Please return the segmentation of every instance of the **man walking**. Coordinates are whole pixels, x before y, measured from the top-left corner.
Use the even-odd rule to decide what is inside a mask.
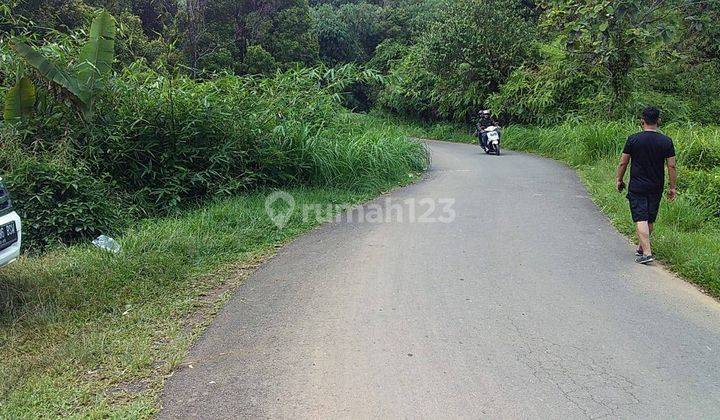
[[[627,195],[633,220],[636,224],[639,245],[636,252],[637,257],[636,262],[644,265],[654,261],[650,239],[654,223],[658,213],[664,187],[664,180],[665,176],[664,165],[667,165],[669,177],[668,200],[672,202],[676,196],[676,166],[674,145],[670,138],[658,132],[658,128],[660,121],[660,111],[653,107],[643,109],[641,121],[643,131],[628,138],[622,154],[616,176],[616,185],[619,192],[625,188],[624,177],[628,164],[631,164],[630,178]]]

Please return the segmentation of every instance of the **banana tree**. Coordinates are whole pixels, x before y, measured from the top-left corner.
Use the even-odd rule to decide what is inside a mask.
[[[12,41],[11,46],[17,53],[45,79],[57,85],[67,93],[86,119],[91,117],[96,96],[101,91],[104,79],[110,74],[114,57],[114,52],[116,25],[115,19],[106,11],[102,11],[93,21],[90,30],[89,39],[80,52],[78,63],[74,68],[64,68],[52,62],[34,48],[18,39]]]
[[[15,120],[32,114],[33,108],[36,100],[35,87],[30,78],[26,76],[20,77],[15,85],[6,92],[3,116],[6,121]]]

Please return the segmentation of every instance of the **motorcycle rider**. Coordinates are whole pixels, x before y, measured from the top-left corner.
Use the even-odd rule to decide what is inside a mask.
[[[479,112],[477,126],[477,131],[480,135],[480,142],[483,149],[486,150],[487,146],[488,139],[487,134],[484,130],[491,126],[497,126],[496,121],[492,118],[490,110],[483,110]]]

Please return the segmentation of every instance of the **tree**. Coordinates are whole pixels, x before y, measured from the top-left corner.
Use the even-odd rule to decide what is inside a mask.
[[[383,23],[384,14],[382,8],[376,5],[365,3],[359,3],[357,4],[348,4],[341,6],[338,10],[340,17],[345,23],[348,32],[355,38],[357,43],[361,48],[362,56],[359,58],[363,61],[368,60],[374,53],[375,49],[386,36],[386,32]]]
[[[534,37],[532,25],[524,19],[519,2],[512,0],[458,0],[447,2],[438,21],[421,40],[419,45],[423,53],[423,64],[437,76],[437,83],[433,91],[434,100],[439,104],[440,115],[457,119],[463,119],[470,113],[485,106],[484,102],[489,94],[496,92],[513,70],[521,65],[531,55]]]
[[[590,66],[596,66],[603,69],[607,77],[613,98],[609,111],[625,102],[630,91],[627,75],[642,63],[651,45],[659,39],[667,39],[672,26],[672,20],[666,18],[669,11],[687,7],[697,2],[681,0],[660,0],[648,1],[626,0],[548,0],[542,3],[546,11],[544,22],[546,26],[557,28],[565,37],[567,50],[573,58]]]
[[[200,40],[204,33],[205,29],[205,12],[207,4],[207,0],[186,0],[185,4],[186,8],[186,32],[185,30],[186,45],[192,68],[196,69],[202,53],[199,46]]]
[[[260,45],[267,51],[279,62],[283,63],[300,62],[306,64],[311,64],[317,61],[319,48],[317,40],[312,31],[312,20],[310,14],[308,0],[242,0],[240,1],[230,1],[234,23],[234,38],[240,49],[242,57],[248,45]]]
[[[59,65],[51,61],[36,49],[19,39],[13,39],[12,46],[16,53],[20,56],[43,77],[54,84],[67,94],[76,105],[84,117],[88,118],[92,115],[94,102],[107,77],[111,72],[114,59],[116,21],[109,13],[104,10],[93,19],[89,34],[89,38],[80,51],[78,64],[70,68]],[[18,84],[17,88],[25,94],[16,93],[22,96],[28,95],[28,87]],[[23,78],[19,82],[29,83],[29,79]],[[34,99],[34,91],[31,98]]]
[[[343,63],[358,61],[362,54],[362,49],[356,36],[349,30],[348,26],[338,12],[337,8],[324,4],[312,9],[314,31],[319,43],[319,49],[320,59],[325,63],[331,66]]]
[[[277,64],[272,55],[263,49],[262,46],[254,45],[247,48],[243,63],[243,67],[242,71],[247,74],[256,75],[272,73],[277,67]]]
[[[682,15],[683,21],[683,28],[681,42],[679,43],[682,49],[690,53],[692,62],[702,62],[710,60],[720,63],[720,25],[720,2],[714,1],[689,4]]]

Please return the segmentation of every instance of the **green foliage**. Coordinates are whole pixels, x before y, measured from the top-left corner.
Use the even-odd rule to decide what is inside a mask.
[[[634,97],[643,97],[648,98],[645,103],[655,102],[664,112],[666,121],[694,121],[709,124],[718,124],[720,120],[720,62],[709,61],[696,64],[690,64],[685,57],[675,59],[665,58],[657,58],[658,63],[646,66],[637,72],[634,77],[638,82],[634,90]]]
[[[410,47],[407,55],[400,60],[392,63],[386,86],[380,94],[378,101],[385,108],[402,115],[419,117],[425,119],[434,119],[439,117],[438,105],[435,101],[434,90],[438,81],[437,76],[427,70],[423,62],[423,51],[419,46]]]
[[[447,13],[435,27],[431,29],[421,45],[425,46],[427,65],[440,78],[433,94],[440,107],[441,115],[459,120],[465,118],[469,112],[483,108],[487,96],[498,89],[514,68],[518,67],[530,54],[529,46],[534,37],[532,27],[523,19],[517,0],[501,0],[487,1],[467,0],[448,4]]]
[[[114,58],[115,40],[116,25],[115,20],[108,12],[102,12],[93,20],[89,34],[89,38],[87,42],[80,52],[77,70],[78,80],[82,84],[90,91],[96,90],[98,82],[108,75],[111,71]]]
[[[3,114],[5,122],[19,118],[30,116],[34,108],[36,98],[35,87],[29,77],[23,77],[18,80],[17,84],[8,90],[6,94]]]
[[[514,69],[522,64],[531,54],[533,31],[531,25],[524,19],[518,2],[513,0],[495,0],[489,1],[463,0],[444,3],[438,20],[404,59],[393,66],[387,89],[383,96],[384,105],[391,109],[420,116],[439,116],[462,121],[474,111],[483,108],[488,95],[497,90]]]
[[[254,45],[247,48],[243,63],[242,72],[247,74],[254,75],[269,74],[273,72],[277,69],[278,65],[273,56],[269,53],[260,45]]]
[[[373,55],[372,59],[367,62],[366,66],[371,69],[381,72],[383,74],[388,74],[390,71],[393,64],[403,58],[408,53],[408,46],[392,39],[387,39],[378,45],[375,50],[375,54]]]
[[[566,38],[568,52],[573,55],[574,59],[580,60],[590,66],[597,66],[605,71],[613,94],[613,99],[610,103],[611,109],[625,100],[629,93],[628,74],[641,63],[652,41],[657,38],[668,38],[671,27],[668,19],[656,18],[667,11],[661,7],[665,2],[647,2],[632,0],[550,0],[545,2],[546,13],[546,25],[557,27]]]
[[[541,46],[541,60],[536,66],[526,65],[516,69],[501,87],[499,92],[492,95],[488,100],[489,107],[504,119],[523,124],[534,124],[549,125],[561,122],[571,113],[581,111],[588,114],[596,113],[608,100],[601,95],[602,85],[598,78],[589,73],[586,68],[573,61],[567,59],[562,49],[555,44]]]
[[[126,11],[121,14],[117,17],[116,52],[117,60],[116,67],[127,65],[137,60],[142,59],[148,63],[157,66],[161,65],[161,61],[166,58],[169,52],[175,55],[180,54],[172,45],[168,45],[164,39],[157,37],[151,38],[145,33],[142,21],[140,17]]]
[[[688,51],[693,59],[696,63],[708,61],[713,61],[717,62],[720,58],[720,45],[717,41],[720,37],[720,3],[716,1],[695,1],[687,3],[682,9],[682,25],[679,36],[675,42],[676,46],[682,51]]]
[[[302,63],[308,65],[316,63],[318,56],[318,42],[312,32],[312,22],[309,11],[307,0],[292,0],[288,6],[271,15],[271,25],[268,31],[259,35],[256,41],[281,62],[286,63]]]
[[[318,61],[318,41],[312,29],[312,21],[307,0],[274,0],[268,1],[246,0],[239,1],[223,0],[209,2],[204,0],[191,0],[183,3],[181,9],[177,14],[179,38],[193,75],[210,75],[227,71],[243,72],[243,65],[237,65],[243,62],[249,46],[262,46],[282,68],[291,68],[297,64],[312,65]]]
[[[338,13],[360,48],[360,60],[367,61],[373,54],[378,44],[387,37],[384,18],[385,18],[384,9],[378,6],[364,2],[360,2],[353,4],[345,4],[338,9]]]
[[[85,104],[90,98],[90,93],[81,85],[79,80],[65,69],[59,67],[48,59],[35,49],[21,41],[17,40],[12,43],[13,49],[31,66],[37,70],[41,76],[63,88],[70,94],[80,103]]]
[[[362,50],[357,37],[353,34],[345,21],[341,17],[336,8],[326,5],[322,5],[312,10],[314,25],[314,30],[319,42],[320,57],[323,62],[329,65],[333,65],[357,61],[362,54]]]
[[[23,245],[25,250],[39,251],[49,246],[90,238],[102,233],[117,232],[124,224],[132,213],[130,203],[120,201],[117,194],[118,188],[109,178],[92,175],[86,166],[80,161],[74,161],[57,154],[57,150],[45,152],[35,152],[22,145],[22,134],[9,127],[0,130],[2,164],[1,169],[6,183],[11,192],[15,208],[23,220]]]
[[[720,122],[720,63],[709,61],[694,64],[686,53],[667,53],[661,49],[647,53],[647,62],[628,75],[626,81],[628,89],[623,100],[617,100],[606,72],[602,67],[591,66],[586,62],[575,59],[556,39],[553,43],[541,46],[541,57],[536,65],[527,64],[516,70],[501,88],[499,93],[492,96],[489,103],[505,119],[516,123],[549,125],[576,118],[592,119],[637,117],[641,108],[651,105],[661,108],[665,122],[684,122],[691,121],[713,124]],[[612,114],[607,113],[612,108]]]
[[[27,63],[38,71],[42,77],[56,84],[69,93],[85,117],[89,117],[92,113],[95,97],[102,86],[102,81],[111,71],[114,57],[115,19],[103,10],[92,22],[88,40],[79,55],[79,62],[75,69],[63,68],[51,61],[36,49],[19,40],[14,40],[12,45],[14,49]]]
[[[425,167],[427,157],[423,146],[397,137],[386,138],[388,132],[373,128],[378,135],[366,136],[363,131],[370,128],[347,114],[340,104],[355,84],[381,82],[378,74],[349,65],[334,69],[300,69],[277,74],[268,78],[226,76],[204,81],[195,81],[185,76],[168,78],[138,64],[127,69],[120,78],[108,79],[105,93],[97,97],[97,112],[83,124],[66,118],[61,103],[49,108],[50,112],[15,128],[14,135],[3,140],[3,144],[16,144],[14,148],[4,147],[6,166],[2,170],[24,209],[23,216],[37,227],[26,230],[26,242],[39,250],[56,241],[73,242],[88,238],[101,231],[112,232],[128,220],[110,211],[115,208],[141,215],[167,214],[213,199],[239,194],[261,187],[303,185],[340,186],[362,190],[387,182],[396,182]],[[37,127],[38,118],[45,118],[49,124]],[[123,196],[121,206],[112,196]]]
[[[357,111],[368,111],[375,102],[377,93],[384,84],[386,79],[379,73],[373,69],[367,69],[351,64],[347,64],[328,69],[322,66],[318,67],[314,75],[326,89],[340,99],[342,105],[346,108]]]

